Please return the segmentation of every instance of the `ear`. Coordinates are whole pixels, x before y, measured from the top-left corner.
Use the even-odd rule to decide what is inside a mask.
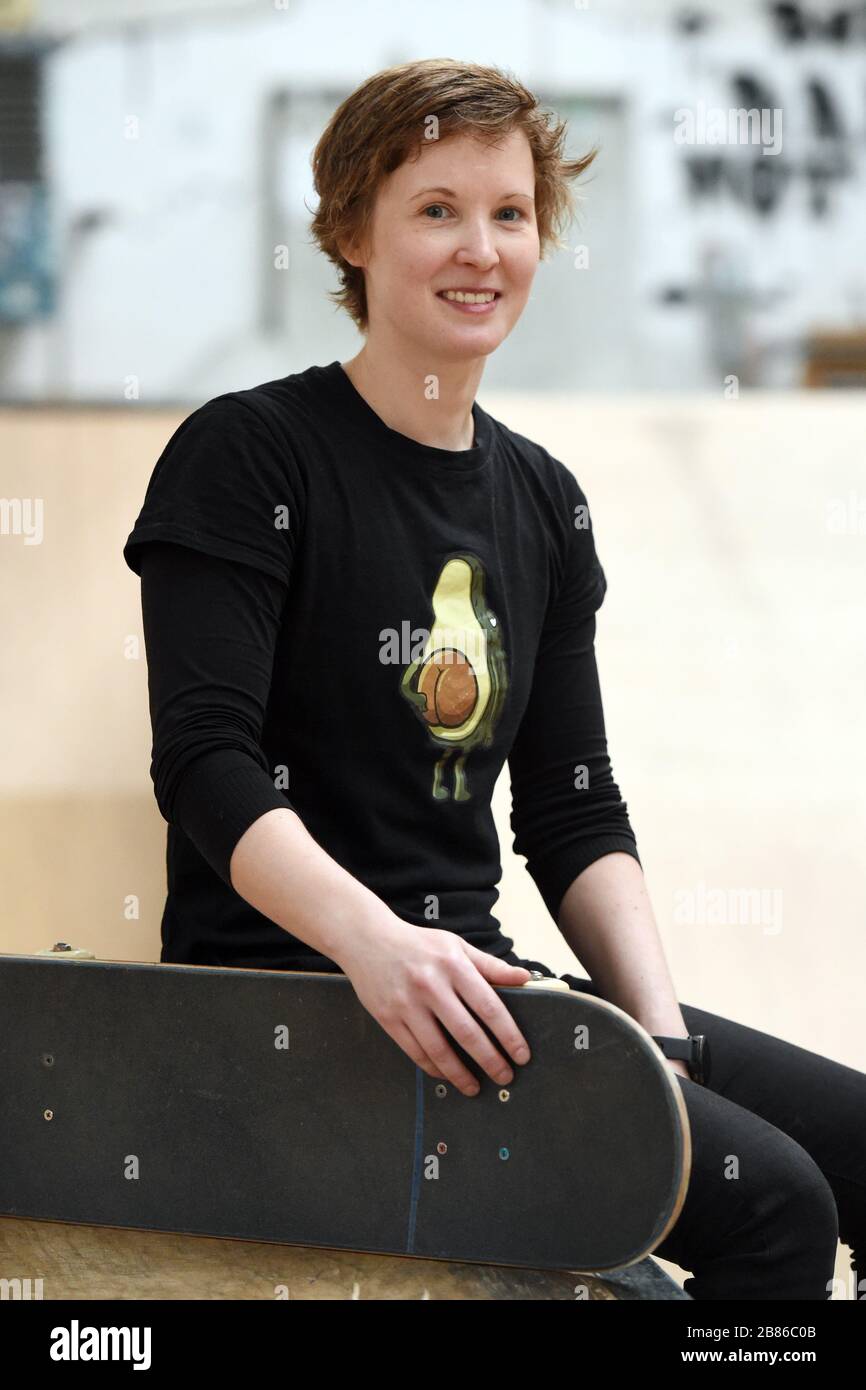
[[[357,268],[365,269],[369,258],[368,230],[363,227],[356,229],[354,236],[338,239],[338,246],[340,253],[347,262]]]
[[[351,265],[358,267],[362,266],[363,262],[360,250],[355,240],[341,240],[337,243],[341,256]]]

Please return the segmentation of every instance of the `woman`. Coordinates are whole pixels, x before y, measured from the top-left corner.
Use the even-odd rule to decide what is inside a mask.
[[[509,1082],[529,1050],[494,986],[520,985],[545,964],[519,959],[491,913],[501,866],[490,798],[504,759],[510,760],[515,840],[552,916],[592,978],[561,977],[622,1007],[658,1039],[710,1038],[713,1071],[702,1079],[693,1058],[670,1056],[687,1104],[694,1150],[691,1183],[678,1223],[656,1253],[695,1272],[684,1287],[696,1298],[828,1298],[838,1235],[866,1250],[866,1077],[848,1067],[677,1001],[647,893],[633,832],[609,762],[594,653],[595,615],[606,590],[583,492],[565,465],[482,410],[475,399],[485,361],[518,322],[540,259],[571,211],[569,184],[592,160],[563,161],[563,133],[521,85],[498,70],[434,59],[389,69],[366,81],[336,112],[315,150],[316,240],[341,274],[337,297],[366,338],[356,357],[220,396],[193,413],[174,434],[156,467],[124,558],[140,574],[154,739],[152,777],[168,830],[168,894],[162,926],[162,961],[346,972],[363,1005],[420,1069],[473,1095],[479,1085],[451,1048],[445,1029],[496,1083]]]

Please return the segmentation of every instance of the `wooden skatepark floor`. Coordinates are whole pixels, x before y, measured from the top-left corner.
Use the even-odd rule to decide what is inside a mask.
[[[0,1216],[0,1279],[28,1281],[27,1296],[47,1300],[447,1300],[596,1301],[683,1298],[680,1288],[651,1259],[609,1275],[511,1268],[248,1241],[20,1219]]]

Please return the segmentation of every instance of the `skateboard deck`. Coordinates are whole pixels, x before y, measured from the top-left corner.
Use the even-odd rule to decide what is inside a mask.
[[[0,1213],[8,1216],[534,1268],[603,1271],[636,1263],[658,1246],[672,1227],[684,1202],[690,1167],[689,1123],[678,1081],[647,1032],[615,1005],[566,988],[495,987],[532,1048],[532,1058],[505,1087],[492,1082],[454,1040],[451,1045],[481,1083],[481,1093],[471,1098],[418,1069],[363,1007],[345,975],[58,958],[0,954]]]

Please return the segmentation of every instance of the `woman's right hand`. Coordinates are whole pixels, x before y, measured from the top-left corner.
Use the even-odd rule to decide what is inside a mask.
[[[478,1019],[494,1034],[507,1054],[522,1066],[530,1056],[527,1042],[492,985],[521,986],[532,976],[528,968],[513,966],[473,946],[451,931],[411,925],[386,908],[352,936],[336,961],[350,980],[361,1003],[414,1063],[435,1079],[449,1081],[466,1096],[479,1093],[480,1085],[455,1052],[442,1026],[497,1084],[507,1084],[514,1078],[510,1065],[493,1044]]]

